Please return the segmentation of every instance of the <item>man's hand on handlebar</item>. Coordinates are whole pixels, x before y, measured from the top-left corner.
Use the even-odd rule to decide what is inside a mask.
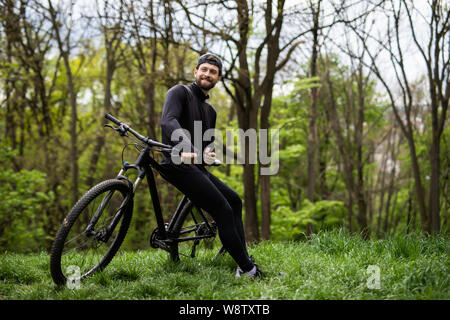
[[[186,164],[190,164],[195,163],[196,157],[197,159],[197,154],[195,153],[185,152],[181,152],[181,162]]]
[[[214,151],[213,153],[210,148],[206,148],[203,154],[203,163],[207,165],[213,165],[215,166],[220,165],[220,160],[216,159],[216,155]],[[192,164],[196,162],[198,156],[197,153],[187,152],[181,152],[180,157],[181,155],[181,162],[187,164]]]

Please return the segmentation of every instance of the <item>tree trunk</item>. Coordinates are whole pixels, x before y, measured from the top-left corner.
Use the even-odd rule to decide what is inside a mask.
[[[261,187],[261,225],[262,237],[265,241],[270,239],[271,213],[271,201],[270,197],[271,193],[270,186],[270,175],[260,175]]]
[[[78,180],[79,176],[78,159],[77,134],[77,112],[76,95],[72,75],[68,54],[66,52],[63,56],[65,66],[68,80],[68,88],[70,96],[71,114],[70,133],[71,141],[70,152],[70,156],[72,167],[72,204],[74,205],[78,200]]]
[[[64,44],[61,38],[59,30],[61,24],[56,19],[57,12],[54,9],[50,0],[48,2],[49,8],[49,12],[59,49],[63,59],[66,72],[68,89],[69,93],[71,111],[70,132],[70,157],[72,181],[71,191],[72,195],[72,206],[78,201],[78,180],[79,176],[78,161],[77,132],[77,113],[76,94],[74,85],[72,72],[69,59],[70,38],[66,39],[66,48],[64,48]]]
[[[406,233],[408,234],[413,230],[409,229],[411,228],[411,213],[412,203],[411,194],[409,194],[407,202],[408,206],[407,207],[407,221],[406,225],[407,225]]]
[[[365,82],[362,67],[360,63],[357,77],[358,81],[357,85],[358,89],[358,99],[357,122],[355,127],[355,131],[354,141],[356,152],[357,179],[356,186],[356,196],[358,204],[358,214],[357,218],[363,238],[368,239],[370,235],[370,231],[367,222],[367,201],[365,195],[364,173],[363,150],[363,139],[364,133],[363,128],[363,124],[365,120],[364,113],[365,109],[364,88]]]
[[[430,225],[426,209],[425,202],[425,190],[424,190],[420,174],[420,172],[414,140],[411,131],[409,130],[410,134],[406,136],[408,144],[410,151],[413,174],[415,182],[416,194],[416,199],[418,203],[422,227],[422,231],[425,233],[430,233]]]
[[[440,138],[443,131],[438,127],[440,126],[438,116],[438,103],[436,97],[437,93],[434,91],[435,98],[432,98],[432,138],[430,150],[430,163],[431,171],[429,189],[430,189],[429,198],[429,215],[428,219],[430,224],[430,232],[437,234],[440,232],[440,168]],[[450,83],[446,85],[450,87]],[[440,102],[445,104],[445,101]]]
[[[348,224],[348,231],[351,233],[353,230],[353,226],[352,222],[353,216],[353,198],[352,194],[348,189],[347,191],[348,199],[347,204],[347,208],[348,212],[347,216]]]
[[[144,104],[146,109],[147,117],[146,125],[147,129],[147,134],[150,139],[156,139],[156,127],[157,121],[155,111],[155,101],[154,103],[155,95],[155,84],[153,80],[147,79],[143,85],[143,91],[145,98]]]
[[[319,191],[321,195],[321,198],[325,200],[329,198],[330,191],[327,185],[327,173],[326,175],[327,169],[327,153],[329,145],[330,145],[329,132],[328,130],[325,130],[323,139],[322,143],[319,144],[318,153],[319,164],[318,171],[318,179],[320,183],[319,187]]]
[[[318,87],[312,87],[310,93],[311,103],[309,113],[309,130],[307,144],[308,170],[308,174],[307,197],[309,201],[314,202],[314,198],[318,167],[318,136],[316,119],[317,115],[317,105]],[[311,4],[311,8],[314,21],[312,31],[313,36],[312,53],[310,64],[310,77],[317,77],[317,64],[319,45],[318,40],[319,26],[320,0],[318,2],[316,11]]]
[[[14,116],[15,112],[12,110],[16,109],[13,107],[16,103],[12,95],[12,88],[14,85],[14,81],[11,80],[11,73],[13,72],[8,72],[6,76],[5,83],[6,109],[5,134],[5,138],[8,139],[9,138],[13,150],[17,148],[16,131],[16,124],[14,120]],[[8,65],[12,65],[12,41],[9,28],[5,28],[6,38],[6,59]],[[7,16],[11,16],[10,10],[12,11],[11,5],[8,1],[7,12]],[[9,25],[8,20],[9,19],[5,19],[7,26]]]
[[[260,164],[260,171],[261,193],[261,230],[263,240],[270,240],[271,209],[271,202],[270,175],[262,175],[261,172],[262,168],[266,167],[270,167],[270,163],[268,164]],[[266,148],[267,152],[267,157],[269,158],[271,154],[271,149],[269,133],[269,119],[270,109],[272,101],[272,91],[268,90],[265,94],[263,107],[261,113],[260,130],[266,130],[267,134],[266,146],[261,146],[261,139],[259,139],[260,144],[259,148]]]
[[[259,224],[257,215],[256,200],[255,176],[254,172],[255,168],[255,164],[249,164],[245,163],[244,166],[244,196],[245,218],[245,231],[246,237],[248,242],[258,241],[260,237],[259,232]]]
[[[253,104],[254,98],[252,92],[252,87],[250,77],[250,71],[247,59],[247,45],[249,33],[250,21],[248,4],[246,0],[237,0],[237,7],[239,31],[240,36],[239,41],[239,54],[238,58],[240,70],[235,88],[238,106],[238,120],[240,128],[245,131],[249,129],[257,129],[257,121],[258,105]],[[256,204],[255,169],[255,165],[249,163],[250,156],[249,152],[251,147],[246,142],[244,150],[245,154],[243,168],[244,192],[245,224],[245,230],[247,241],[259,241],[259,227]]]

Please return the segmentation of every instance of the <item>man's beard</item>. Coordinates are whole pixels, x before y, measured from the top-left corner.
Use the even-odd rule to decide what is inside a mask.
[[[203,85],[201,82],[202,79],[201,78],[197,78],[195,82],[201,89],[205,90],[209,91],[208,90],[212,89],[215,85],[215,83],[211,81],[209,85]]]

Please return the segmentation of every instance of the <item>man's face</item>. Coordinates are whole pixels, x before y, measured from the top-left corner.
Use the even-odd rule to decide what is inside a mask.
[[[218,81],[220,81],[221,77],[219,74],[219,68],[215,65],[214,65],[207,63],[202,63],[201,65],[194,69],[195,81],[198,86],[202,89],[207,91],[213,88]]]

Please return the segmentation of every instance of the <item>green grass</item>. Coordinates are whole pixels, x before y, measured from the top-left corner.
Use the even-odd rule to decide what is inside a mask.
[[[388,239],[363,241],[359,236],[351,236],[341,231],[319,232],[306,242],[266,242],[250,247],[250,251],[262,269],[273,272],[263,279],[254,281],[246,278],[234,279],[236,265],[228,254],[212,261],[217,250],[202,250],[195,259],[185,259],[180,263],[171,262],[166,252],[153,249],[119,253],[105,270],[82,281],[80,289],[57,288],[52,282],[49,272],[49,256],[45,253],[29,255],[6,253],[0,254],[0,299],[83,299],[289,299],[450,299],[449,266],[450,239],[445,236],[424,238],[420,235],[403,235]],[[367,285],[368,276],[367,269],[371,264],[380,268],[380,289],[370,289]],[[281,276],[274,273],[283,272]]]

